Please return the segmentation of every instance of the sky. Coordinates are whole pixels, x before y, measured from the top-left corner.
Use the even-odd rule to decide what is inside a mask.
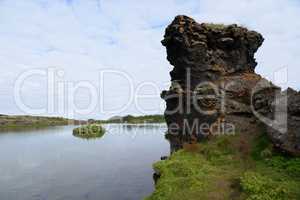
[[[166,26],[173,20],[176,15],[183,14],[192,17],[199,22],[207,22],[231,24],[236,23],[257,31],[263,35],[265,39],[264,43],[257,53],[256,57],[258,64],[256,72],[283,87],[293,87],[299,90],[300,58],[300,0],[230,0],[125,0],[0,0],[0,43],[2,47],[0,51],[0,114],[25,114],[63,116],[84,119],[91,118],[104,119],[117,115],[135,114],[162,114],[166,105],[160,98],[160,91],[168,88],[170,84],[169,72],[172,68],[166,59],[166,52],[161,43]]]

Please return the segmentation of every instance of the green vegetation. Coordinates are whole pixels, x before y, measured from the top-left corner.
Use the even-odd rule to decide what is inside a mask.
[[[134,124],[151,123],[164,123],[165,121],[164,116],[162,115],[150,115],[138,116],[126,115],[128,116],[120,117],[114,117],[111,119],[106,120],[102,121],[99,121],[99,123],[127,123]]]
[[[227,27],[226,25],[222,24],[208,23],[203,23],[205,26],[211,29],[223,29]]]
[[[90,138],[98,138],[103,136],[105,132],[105,129],[101,126],[96,124],[93,124],[89,125],[85,125],[74,129],[73,131],[73,135],[77,137],[89,139]]]
[[[68,124],[73,122],[75,120],[70,120],[65,118],[59,117],[51,117],[31,116],[16,116],[0,115],[0,129],[7,129],[32,127],[34,128],[41,127],[53,126],[68,125]]]
[[[288,188],[283,181],[281,182],[275,181],[270,177],[261,175],[260,173],[254,172],[246,172],[241,178],[241,184],[242,188],[248,196],[247,200],[276,200],[289,199],[289,193]]]
[[[155,171],[160,173],[161,176],[156,185],[156,189],[150,197],[145,200],[179,200],[183,199],[196,200],[212,200],[216,199],[225,200],[230,200],[234,199],[239,200],[292,200],[300,199],[300,162],[299,158],[288,157],[275,152],[272,148],[266,136],[262,135],[250,136],[240,134],[233,136],[221,136],[199,144],[185,144],[183,149],[175,153],[167,160],[158,162],[154,164]]]

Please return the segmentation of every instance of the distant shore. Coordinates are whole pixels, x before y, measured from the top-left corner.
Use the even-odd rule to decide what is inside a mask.
[[[105,124],[106,123],[113,123],[130,124],[150,124],[165,123],[165,120],[163,115],[145,115],[139,116],[127,115],[122,117],[120,116],[116,116],[111,118],[107,120],[101,120],[95,121],[93,122]]]
[[[83,120],[66,119],[68,118],[58,117],[51,117],[39,116],[19,115],[14,116],[8,115],[0,115],[0,130],[3,129],[7,129],[20,128],[24,127],[25,128],[30,127],[34,128],[39,127],[56,126],[60,126],[74,124],[74,125],[85,124],[88,122]]]
[[[150,115],[136,116],[128,115],[123,117],[119,116],[113,117],[107,120],[97,120],[93,119],[85,120],[81,120],[69,119],[61,117],[34,116],[26,115],[6,115],[0,114],[0,130],[6,129],[23,128],[31,128],[57,126],[74,125],[97,124],[106,124],[111,123],[131,125],[146,124],[154,124],[165,123],[164,115]]]

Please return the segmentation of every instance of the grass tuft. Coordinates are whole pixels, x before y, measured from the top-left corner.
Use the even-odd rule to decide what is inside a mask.
[[[204,23],[205,26],[210,29],[223,29],[227,27],[228,26],[220,23]]]

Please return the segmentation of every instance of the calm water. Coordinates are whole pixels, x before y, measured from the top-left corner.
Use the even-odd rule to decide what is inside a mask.
[[[105,125],[108,131],[102,138],[93,140],[88,140],[77,138],[72,135],[73,126],[58,127],[46,129],[3,132],[0,133],[0,200],[137,200],[142,199],[153,191],[152,164],[160,159],[161,156],[170,154],[170,145],[164,138],[165,127],[132,127],[127,128],[121,125]]]

